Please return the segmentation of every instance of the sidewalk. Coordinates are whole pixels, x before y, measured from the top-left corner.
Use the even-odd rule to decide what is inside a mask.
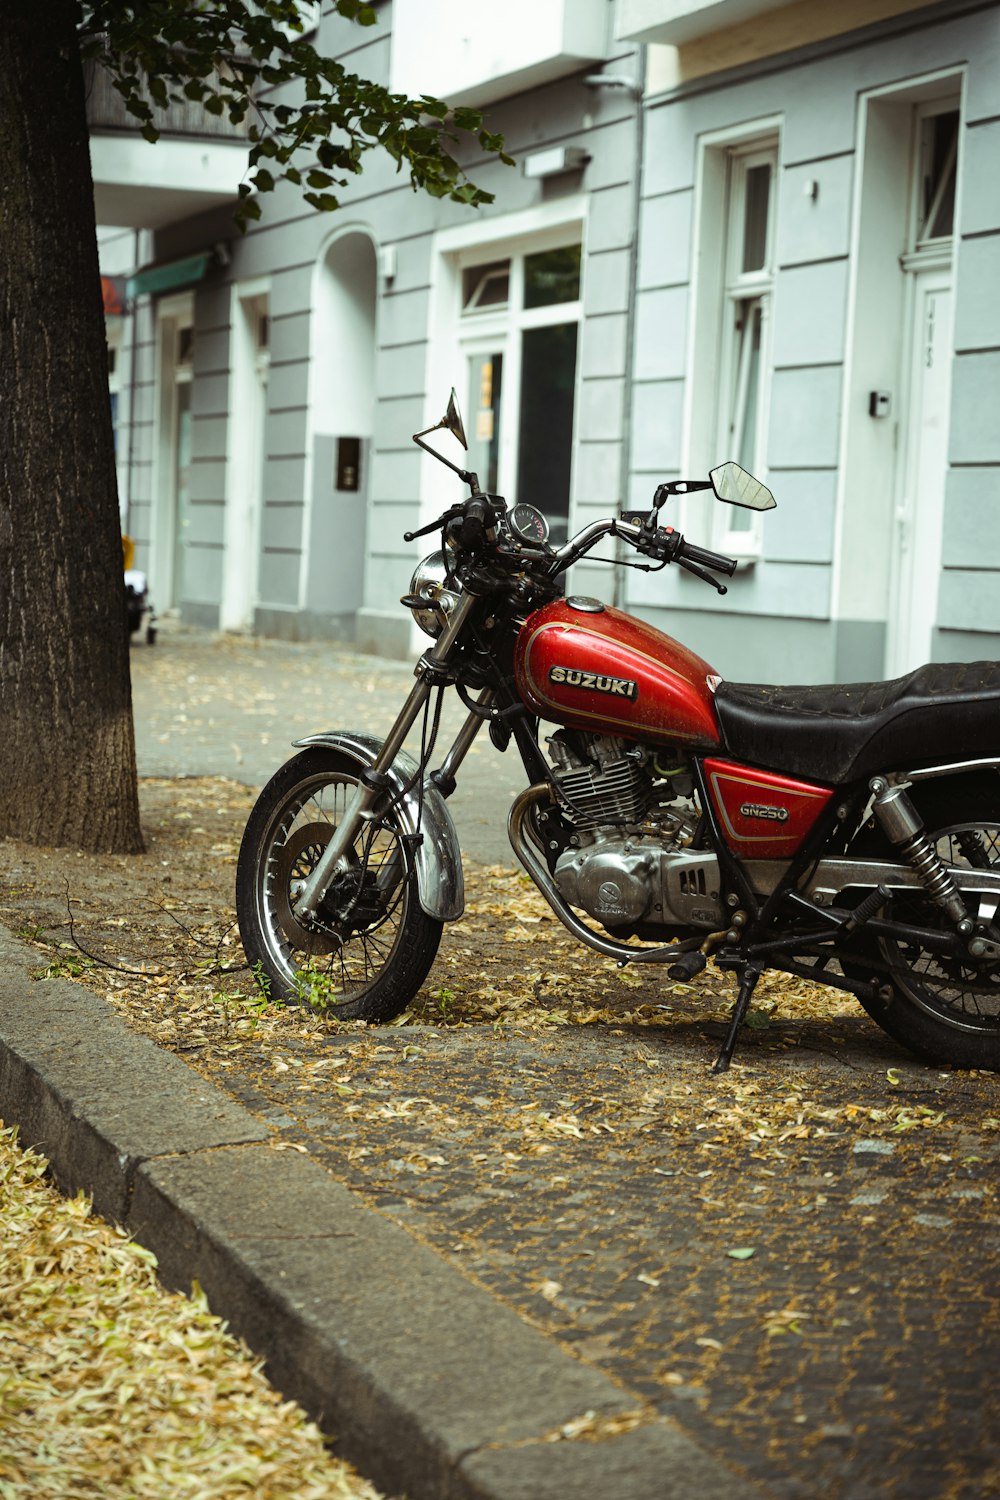
[[[319,643],[283,643],[179,629],[167,622],[155,647],[134,646],[131,653],[138,768],[142,776],[226,775],[259,789],[293,752],[292,741],[309,734],[337,728],[353,728],[384,736],[413,684],[413,664],[355,655],[338,646]],[[523,788],[523,771],[513,749],[502,755],[493,747],[485,725],[468,755],[449,805],[460,831],[464,855],[484,863],[515,863],[506,832],[506,814],[517,791]],[[439,765],[467,713],[454,692],[446,692],[434,764]],[[419,720],[407,748],[419,749]]]
[[[767,1032],[751,1035],[727,1078],[708,1075],[716,1026],[679,1002],[658,1026],[639,1025],[623,1000],[620,1025],[419,1025],[311,1036],[289,1024],[254,1050],[196,1059],[200,1071],[126,1028],[111,1008],[78,985],[28,981],[38,955],[9,939],[0,964],[0,1111],[53,1159],[64,1185],[93,1190],[98,1211],[120,1219],[157,1252],[170,1285],[203,1284],[214,1307],[268,1357],[271,1378],[343,1438],[342,1451],[390,1494],[523,1500],[774,1495],[794,1500],[981,1496],[1000,1490],[996,1385],[1000,1240],[995,1221],[1000,1102],[994,1076],[940,1073],[909,1060],[858,1013],[799,1019],[792,1004]],[[132,649],[141,774],[221,774],[263,782],[298,733],[342,724],[383,731],[409,684],[409,669],[309,646],[225,642],[169,631],[151,651]],[[470,835],[475,858],[499,859],[492,826],[517,777],[483,738]],[[535,990],[542,1007],[593,959],[555,936]],[[475,964],[476,920],[450,930],[451,956]],[[532,949],[510,947],[512,966]]]

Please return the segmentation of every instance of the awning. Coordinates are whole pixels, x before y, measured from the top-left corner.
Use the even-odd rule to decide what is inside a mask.
[[[126,292],[129,299],[185,288],[193,285],[203,279],[214,258],[214,253],[210,250],[184,259],[167,262],[156,262],[142,268],[129,278],[126,285]]]
[[[111,316],[120,316],[124,313],[126,296],[126,280],[122,277],[102,276],[101,281],[103,308],[106,317]]]

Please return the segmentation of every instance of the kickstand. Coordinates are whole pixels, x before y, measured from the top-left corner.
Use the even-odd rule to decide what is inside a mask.
[[[738,994],[729,1028],[722,1048],[712,1070],[713,1074],[721,1074],[728,1070],[734,1053],[738,1031],[744,1020],[756,985],[760,977],[761,971],[748,964],[743,970]]]

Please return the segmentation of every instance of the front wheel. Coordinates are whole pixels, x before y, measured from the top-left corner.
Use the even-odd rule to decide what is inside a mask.
[[[340,1018],[385,1022],[401,1012],[418,991],[436,956],[443,925],[422,911],[410,858],[398,818],[390,812],[366,822],[341,860],[314,918],[303,923],[294,912],[295,901],[351,801],[361,768],[349,756],[325,747],[312,747],[289,760],[265,786],[248,819],[237,866],[236,903],[241,938],[249,963],[275,998],[310,1004]]]
[[[886,1032],[928,1061],[1000,1072],[1000,962],[994,959],[974,959],[966,953],[942,953],[915,943],[883,938],[865,943],[866,951],[878,965],[844,961],[845,972],[875,981],[879,993],[861,1001],[867,1011]],[[938,857],[961,878],[978,869],[1000,874],[1000,793],[989,783],[977,788],[972,796],[941,789],[925,790],[922,798],[915,797]],[[927,893],[916,890],[898,894],[883,915],[914,927],[954,931]],[[967,898],[971,915],[983,937],[994,944],[1000,941],[995,898]]]

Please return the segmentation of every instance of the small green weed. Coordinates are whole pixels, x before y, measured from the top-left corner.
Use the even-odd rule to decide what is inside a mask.
[[[294,980],[296,1001],[312,1010],[317,1016],[326,1016],[340,1003],[343,997],[337,993],[332,978],[327,974],[308,968],[297,972]]]
[[[241,991],[216,991],[212,996],[212,1002],[219,1012],[223,1027],[223,1036],[228,1037],[233,1026],[245,1023],[245,1030],[252,1034],[256,1029],[269,1006],[267,998],[259,992],[247,996]]]
[[[430,999],[433,1003],[430,1008],[446,1023],[455,1020],[455,1007],[458,997],[454,991],[443,986],[430,991]]]
[[[42,970],[33,971],[32,977],[43,980],[60,979],[73,979],[93,970],[95,966],[94,961],[70,944],[61,943],[58,948],[71,956],[54,960]]]

